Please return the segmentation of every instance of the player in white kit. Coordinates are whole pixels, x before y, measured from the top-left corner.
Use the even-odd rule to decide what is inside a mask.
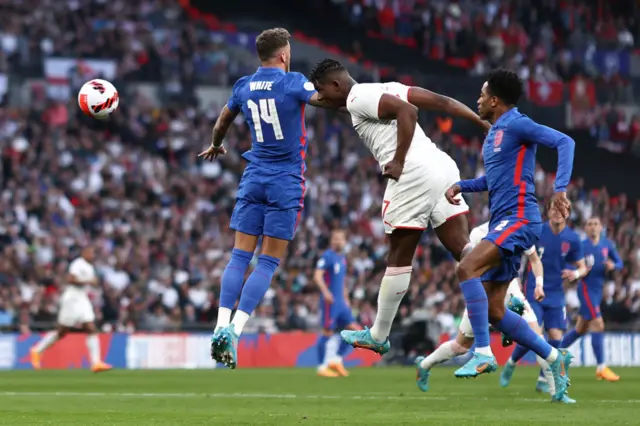
[[[449,186],[460,179],[459,171],[454,161],[431,141],[417,123],[417,108],[437,110],[471,120],[486,130],[488,126],[469,108],[457,101],[417,87],[409,87],[399,83],[359,84],[353,80],[346,69],[336,60],[326,59],[315,66],[309,78],[318,92],[318,100],[337,109],[346,108],[350,114],[354,128],[381,166],[384,176],[389,178],[382,205],[382,217],[386,233],[390,234],[386,273],[382,281],[378,297],[378,312],[372,329],[359,331],[344,331],[340,334],[347,343],[382,354],[389,350],[388,336],[399,305],[409,286],[413,258],[423,231],[431,224],[443,244],[458,261],[470,247],[467,217],[468,207],[463,199],[458,205],[449,204],[444,195]]]
[[[434,365],[445,362],[455,357],[467,353],[474,343],[474,336],[466,308],[459,327],[459,332],[454,340],[447,341],[439,346],[436,350],[426,357],[421,356],[416,359],[417,375],[417,386],[424,392],[428,391],[430,370]],[[510,283],[505,298],[505,305],[509,307],[509,303],[513,303],[512,298],[517,298],[524,306],[523,318],[535,332],[541,335],[542,331],[538,324],[535,314],[521,290],[519,279],[515,278]],[[537,300],[542,300],[544,296],[543,285],[543,268],[541,260],[538,255],[534,245],[525,252],[536,280],[536,285],[534,293]],[[489,228],[488,222],[473,229],[470,236],[471,244],[475,246],[487,235]],[[555,387],[552,374],[547,362],[538,355],[537,360],[539,365],[544,369],[547,381],[550,385],[550,392],[552,396],[555,392]]]
[[[41,369],[41,357],[44,351],[62,338],[73,329],[81,329],[89,334],[86,341],[92,371],[101,372],[113,368],[108,364],[102,361],[98,331],[95,325],[95,316],[92,304],[87,293],[86,286],[95,286],[97,282],[97,276],[92,262],[95,256],[93,247],[87,246],[82,251],[81,256],[72,261],[69,266],[67,280],[67,285],[61,296],[56,330],[47,333],[31,350],[31,361],[34,369]]]

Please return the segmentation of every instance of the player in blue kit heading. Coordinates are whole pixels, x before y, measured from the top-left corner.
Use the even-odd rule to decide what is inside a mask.
[[[516,342],[528,347],[548,363],[553,373],[556,391],[551,400],[560,401],[564,398],[568,384],[568,372],[571,356],[567,351],[554,348],[532,330],[523,318],[504,307],[504,299],[509,282],[517,276],[522,254],[537,242],[542,229],[542,220],[535,195],[534,174],[537,143],[558,149],[558,167],[552,203],[564,217],[568,216],[570,204],[566,197],[566,189],[571,177],[575,143],[570,137],[548,127],[538,124],[519,112],[515,106],[523,92],[522,82],[515,73],[505,70],[493,70],[483,86],[478,101],[479,116],[492,124],[483,144],[483,158],[486,175],[480,178],[461,181],[451,186],[445,195],[450,203],[457,204],[456,196],[461,193],[489,191],[490,231],[459,264],[457,274],[464,295],[475,340],[476,348],[470,361],[454,373],[458,377],[471,377],[495,371],[498,365],[490,347],[489,322]]]
[[[619,270],[623,267],[623,263],[613,243],[602,235],[602,225],[599,217],[592,217],[587,222],[586,227],[587,239],[583,241],[583,246],[586,265],[589,270],[588,274],[579,282],[577,288],[580,305],[579,316],[574,330],[570,331],[562,340],[561,345],[568,347],[585,334],[591,331],[591,338],[592,348],[598,364],[596,374],[597,380],[615,381],[619,380],[619,376],[606,366],[604,352],[604,322],[601,315],[600,306],[602,299],[603,287],[605,283],[607,274],[615,270]]]
[[[540,325],[544,327],[548,337],[549,344],[558,349],[567,324],[564,283],[578,280],[587,273],[580,236],[572,229],[567,226],[566,220],[554,206],[548,205],[549,222],[544,223],[537,248],[544,270],[543,299],[537,300],[535,289],[543,283],[537,280],[529,267],[523,281],[524,293],[537,318]],[[501,386],[508,386],[514,370],[518,362],[530,349],[521,345],[517,345],[501,374]],[[541,371],[536,388],[540,392],[548,393],[548,385]]]
[[[286,29],[277,28],[264,31],[256,38],[256,49],[261,65],[254,74],[239,79],[234,86],[231,96],[214,126],[211,146],[198,156],[206,160],[212,160],[227,152],[222,143],[230,125],[241,111],[252,134],[252,148],[242,156],[248,162],[240,182],[230,227],[236,231],[234,248],[222,278],[217,324],[211,340],[211,357],[233,369],[237,364],[236,355],[238,339],[247,321],[265,294],[289,242],[293,237],[303,208],[307,144],[304,116],[305,105],[323,106],[312,84],[301,73],[289,72],[291,55],[290,35]],[[244,283],[244,276],[252,259],[260,236],[263,236],[262,250],[254,270]],[[240,296],[237,310],[231,322],[231,313]]]
[[[347,261],[343,252],[346,244],[346,232],[341,229],[334,229],[331,234],[330,248],[324,252],[317,263],[314,277],[314,281],[321,293],[320,305],[321,309],[321,320],[323,332],[318,341],[318,375],[328,377],[347,376],[348,373],[344,366],[342,358],[349,346],[340,337],[336,330],[341,329],[356,330],[360,328],[356,323],[352,314],[348,298],[348,290],[345,284],[347,269]]]

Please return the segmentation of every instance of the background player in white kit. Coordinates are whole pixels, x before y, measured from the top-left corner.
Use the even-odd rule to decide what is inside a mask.
[[[335,60],[327,59],[317,64],[309,77],[317,89],[319,102],[337,109],[345,107],[351,115],[353,127],[381,166],[384,176],[389,178],[382,205],[382,216],[386,233],[390,234],[387,269],[379,290],[377,315],[372,330],[344,331],[340,334],[347,343],[382,354],[389,350],[388,336],[399,305],[409,286],[413,258],[423,231],[431,224],[440,240],[458,261],[466,248],[470,248],[467,218],[463,214],[469,211],[464,199],[457,205],[449,204],[444,195],[449,186],[459,180],[459,171],[454,161],[431,141],[417,123],[417,108],[437,110],[471,120],[486,130],[489,126],[470,109],[458,101],[417,87],[409,87],[399,83],[357,84],[341,64]]]
[[[97,275],[92,264],[95,255],[93,247],[88,246],[83,249],[80,256],[72,261],[69,266],[67,278],[67,285],[61,296],[56,330],[47,333],[31,350],[31,361],[34,369],[40,369],[41,365],[40,360],[41,356],[44,351],[66,335],[72,329],[80,328],[89,334],[86,342],[92,371],[101,372],[113,368],[101,360],[100,344],[97,329],[94,323],[95,317],[92,304],[88,296],[86,287],[97,285]]]
[[[424,393],[429,389],[429,383],[430,369],[435,365],[467,353],[474,343],[474,336],[467,310],[465,309],[456,339],[445,342],[427,357],[420,356],[416,359],[417,375],[417,385]],[[542,333],[533,310],[523,294],[517,277],[510,282],[505,299],[506,306],[512,297],[519,299],[524,305],[523,317],[533,330],[541,335]],[[528,258],[536,280],[535,296],[537,300],[542,300],[544,296],[543,285],[543,267],[535,246],[524,252]],[[473,229],[470,236],[471,244],[475,246],[487,235],[489,228],[488,222]],[[555,388],[552,374],[547,362],[538,356],[538,362],[545,372],[551,395],[555,395]]]

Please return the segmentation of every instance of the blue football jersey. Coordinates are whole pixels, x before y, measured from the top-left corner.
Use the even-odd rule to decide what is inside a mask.
[[[252,148],[242,155],[247,161],[266,167],[298,174],[303,173],[306,169],[305,161],[307,148],[307,138],[304,117],[305,106],[316,92],[314,86],[302,74],[294,72],[285,72],[280,69],[260,67],[254,74],[239,79],[234,86],[227,107],[234,111],[242,111],[252,135]]]
[[[537,244],[538,253],[543,265],[544,277],[544,287],[545,297],[541,304],[550,307],[561,307],[566,305],[562,276],[562,271],[568,268],[577,262],[584,259],[584,255],[580,238],[578,234],[570,228],[565,226],[564,229],[557,234],[554,233],[549,223],[547,221],[543,226],[540,238]],[[535,287],[535,277],[529,267],[528,272],[524,285],[526,297],[532,301]]]
[[[489,204],[492,225],[497,221],[511,217],[538,223],[542,221],[535,193],[534,177],[536,161],[536,149],[538,143],[558,150],[558,167],[555,186],[556,192],[565,191],[571,177],[573,162],[573,140],[562,133],[548,127],[536,123],[528,117],[513,108],[501,116],[492,126],[483,145],[483,155],[486,174],[486,186],[489,192]]]
[[[583,245],[586,265],[589,270],[588,274],[583,278],[583,285],[586,285],[586,290],[590,293],[601,296],[603,286],[605,282],[607,271],[605,267],[606,260],[612,260],[616,269],[622,269],[623,263],[613,243],[605,237],[601,237],[598,243],[594,244],[592,240],[587,239],[583,241]]]
[[[328,248],[317,262],[316,268],[324,271],[324,279],[327,286],[334,298],[334,303],[340,301],[344,301],[344,292],[345,280],[347,269],[346,257],[342,254],[336,252]]]

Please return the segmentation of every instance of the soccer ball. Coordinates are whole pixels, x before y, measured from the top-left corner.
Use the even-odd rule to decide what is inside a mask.
[[[83,113],[96,119],[103,120],[109,117],[117,108],[119,104],[119,96],[115,87],[108,81],[100,79],[93,79],[84,84],[80,90],[78,96],[78,100],[79,106]]]

